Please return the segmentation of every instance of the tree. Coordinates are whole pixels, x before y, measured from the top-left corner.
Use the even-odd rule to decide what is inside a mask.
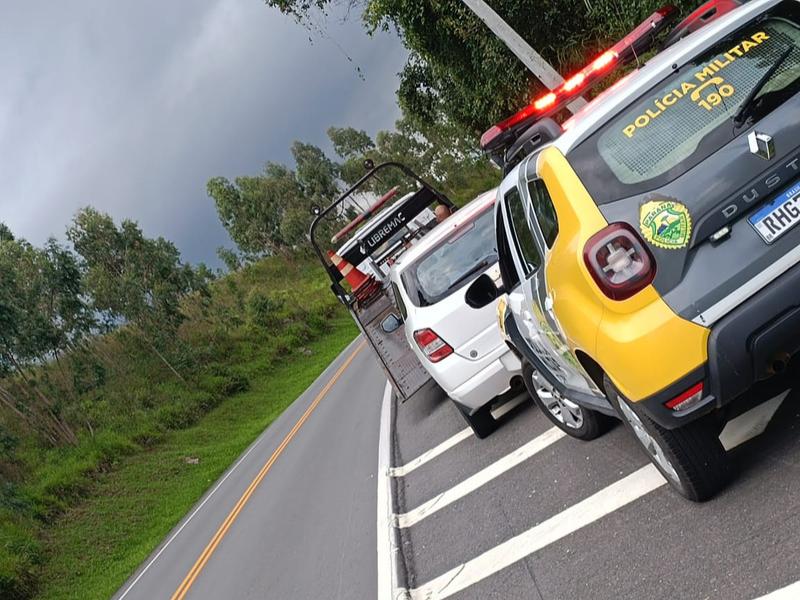
[[[118,228],[110,217],[91,208],[83,208],[75,217],[67,235],[81,259],[85,275],[85,284],[92,300],[92,309],[110,325],[126,322],[137,331],[145,342],[158,357],[179,379],[184,380],[162,351],[173,341],[184,316],[180,309],[180,301],[187,293],[204,289],[205,283],[190,266],[182,263],[177,248],[164,238],[148,239],[134,221],[124,220]]]
[[[302,189],[296,179],[293,171],[282,165],[268,162],[262,175],[251,177],[237,177],[233,183],[224,177],[216,177],[208,181],[207,189],[214,202],[223,225],[240,250],[247,256],[258,256],[286,254],[292,246],[292,241],[285,238],[282,229],[283,220],[288,207],[297,202],[303,195]]]
[[[338,166],[326,156],[322,150],[315,146],[295,141],[291,148],[296,167],[295,178],[302,191],[301,196],[294,199],[293,203],[285,208],[281,229],[284,239],[290,244],[293,251],[307,252],[310,248],[308,240],[308,232],[313,217],[312,206],[327,206],[340,194],[342,187]],[[330,234],[329,227],[323,227],[322,233]]]
[[[367,158],[378,164],[389,160],[404,164],[454,200],[469,201],[479,193],[496,186],[499,180],[499,173],[475,147],[470,137],[457,127],[444,121],[431,125],[408,118],[403,118],[397,122],[395,131],[379,131],[374,143],[365,132],[349,128],[329,128],[328,135],[343,161],[340,167],[341,178],[348,184],[352,184],[365,173],[363,163]],[[380,193],[395,185],[403,183],[403,177],[397,174],[383,175],[372,191]]]
[[[195,291],[206,293],[208,284],[216,280],[217,276],[213,270],[207,266],[204,262],[199,262],[192,270],[192,276],[194,280],[190,287]]]
[[[207,185],[208,194],[213,198],[222,223],[246,260],[272,255],[288,256],[308,251],[307,233],[312,219],[312,206],[328,205],[340,192],[339,167],[317,147],[295,141],[291,148],[296,164],[296,170],[270,161],[261,175],[237,177],[233,182],[223,177],[212,178]]]
[[[76,443],[77,439],[71,428],[61,416],[55,403],[42,388],[39,376],[35,368],[54,360],[58,363],[60,354],[83,337],[91,328],[92,318],[83,300],[80,274],[74,255],[51,238],[43,249],[37,249],[24,240],[6,238],[0,244],[0,375],[6,376],[0,385],[0,403],[53,443]]]
[[[405,114],[432,125],[444,118],[473,135],[478,135],[492,124],[514,113],[542,88],[498,38],[493,36],[479,19],[458,0],[364,0],[362,17],[369,30],[396,30],[409,50],[409,60],[400,75],[399,102]],[[569,74],[626,33],[664,3],[660,0],[646,0],[642,2],[623,2],[619,0],[542,0],[533,4],[528,0],[492,0],[492,7],[562,74]],[[267,4],[308,23],[317,22],[316,14],[331,5],[331,0],[266,0]],[[697,5],[695,0],[677,0],[680,8],[689,9]]]
[[[359,158],[364,156],[375,148],[375,144],[366,132],[357,130],[352,128],[342,128],[330,127],[327,133],[330,140],[337,155],[344,159]]]
[[[45,298],[40,309],[51,325],[52,331],[49,351],[53,358],[58,360],[60,354],[70,349],[75,348],[92,329],[95,323],[91,312],[87,306],[81,272],[75,254],[60,244],[55,239],[49,238],[44,247],[45,267],[44,275],[46,284]]]
[[[292,145],[291,150],[296,166],[295,177],[303,193],[303,199],[309,202],[329,202],[331,198],[339,192],[338,173],[337,165],[327,157],[321,149],[315,146],[296,141]]]
[[[242,268],[242,261],[240,256],[235,250],[223,247],[218,247],[216,252],[218,257],[226,267],[229,272],[235,272]]]

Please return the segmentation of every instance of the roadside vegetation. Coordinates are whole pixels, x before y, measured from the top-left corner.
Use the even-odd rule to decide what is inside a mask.
[[[0,381],[0,598],[30,598],[39,591],[47,597],[106,597],[162,538],[221,471],[304,389],[357,333],[328,288],[320,267],[306,258],[271,257],[214,281],[178,261],[170,244],[135,234],[127,249],[148,245],[154,253],[142,252],[147,275],[134,275],[125,269],[96,272],[83,245],[89,239],[75,231],[70,234],[79,253],[39,250],[8,236],[0,245],[3,278],[1,351],[5,375]],[[103,216],[106,233],[137,229],[131,223],[119,228]],[[69,317],[64,307],[70,298],[83,306]],[[60,281],[75,294],[59,296],[53,288]],[[42,302],[61,307],[50,320]],[[25,354],[40,337],[49,343]],[[9,273],[16,273],[16,288],[10,289]],[[116,254],[107,246],[102,253],[107,258]],[[107,323],[98,318],[107,308]],[[53,279],[44,281],[50,267]],[[160,245],[171,251],[159,254]],[[176,260],[157,261],[169,255]]]

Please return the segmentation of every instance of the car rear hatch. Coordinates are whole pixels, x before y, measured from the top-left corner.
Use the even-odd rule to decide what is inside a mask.
[[[496,326],[495,307],[496,301],[475,309],[467,304],[465,297],[470,285],[483,274],[487,274],[495,281],[499,281],[496,244],[494,237],[492,204],[487,204],[483,210],[456,227],[453,232],[404,268],[401,277],[410,299],[417,306],[422,317],[419,322],[432,330],[459,355],[468,360],[480,360],[502,343]]]
[[[480,361],[493,353],[498,347],[503,345],[496,319],[496,306],[499,299],[479,308],[473,308],[467,305],[465,296],[469,286],[465,286],[433,306],[423,309],[424,313],[423,321],[427,324],[447,343],[453,348],[456,354],[470,361]],[[499,268],[496,264],[484,272],[495,280],[499,280]],[[477,272],[475,278],[482,274]]]
[[[793,200],[800,192],[800,97],[800,4],[790,1],[782,2],[756,22],[746,25],[662,81],[567,155],[608,222],[627,222],[648,241],[658,267],[653,285],[674,311],[686,318],[708,326],[746,299],[748,285],[754,293],[773,277],[799,260],[800,228],[800,201]],[[752,120],[737,124],[736,118],[746,104]]]

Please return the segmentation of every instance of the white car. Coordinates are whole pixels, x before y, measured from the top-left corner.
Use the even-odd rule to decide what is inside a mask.
[[[500,280],[493,219],[493,210],[496,194],[494,190],[482,195],[456,212],[408,249],[390,271],[390,277],[396,303],[404,323],[406,338],[420,361],[439,385],[453,401],[478,438],[486,437],[496,427],[491,413],[492,405],[511,388],[521,389],[521,363],[502,338],[496,321],[496,308],[500,294],[497,288]]]

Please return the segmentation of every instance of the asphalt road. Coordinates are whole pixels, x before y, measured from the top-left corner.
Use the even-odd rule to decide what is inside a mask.
[[[706,504],[693,504],[674,494],[659,475],[654,480],[646,459],[622,424],[592,443],[561,437],[551,441],[551,424],[533,404],[527,401],[501,418],[501,427],[484,441],[468,436],[411,472],[393,478],[398,512],[419,516],[415,508],[432,505],[432,512],[400,530],[404,578],[401,584],[413,598],[500,599],[702,599],[747,600],[767,595],[800,580],[800,393],[791,393],[782,401],[763,434],[730,450],[741,474],[725,492]],[[393,465],[405,465],[464,430],[463,420],[450,403],[432,394],[397,407]],[[800,586],[773,598],[800,599]],[[529,450],[522,461],[514,459],[524,446]],[[745,429],[752,426],[753,415],[746,415]]]
[[[376,518],[378,426],[385,380],[370,352],[363,349],[356,354],[283,449],[254,490],[251,485],[323,389],[360,345],[359,339],[348,347],[317,381],[270,426],[209,493],[119,591],[114,598],[129,600],[149,600],[174,598],[205,599],[373,599],[377,597]],[[224,524],[228,528],[200,568],[193,567]],[[249,489],[250,494],[233,519],[228,518]]]
[[[539,599],[656,599],[791,600],[800,597],[800,395],[794,391],[744,417],[728,438],[740,475],[725,492],[706,504],[692,504],[673,493],[620,424],[595,442],[582,442],[560,435],[525,396],[505,408],[498,430],[486,440],[475,439],[450,401],[429,390],[401,405],[386,389],[385,378],[367,348],[355,353],[356,341],[251,447],[114,597],[129,599],[312,599]],[[767,424],[765,432],[744,442],[760,422]]]

